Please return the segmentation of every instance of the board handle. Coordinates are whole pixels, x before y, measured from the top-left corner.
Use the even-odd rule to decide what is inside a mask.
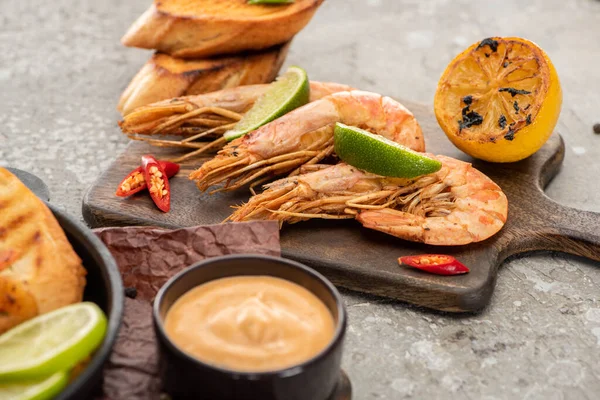
[[[580,210],[562,205],[544,195],[540,205],[544,211],[544,219],[538,221],[538,227],[537,232],[529,237],[530,243],[537,250],[554,250],[587,258],[596,261],[600,261],[600,213],[596,212]]]

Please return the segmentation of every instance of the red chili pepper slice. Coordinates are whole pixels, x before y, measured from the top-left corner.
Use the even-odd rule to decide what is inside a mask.
[[[450,255],[434,254],[423,254],[425,255],[409,256],[405,256],[398,259],[399,263],[431,273],[439,275],[453,275],[464,274],[469,272],[470,269]]]
[[[145,180],[142,167],[138,167],[130,173],[127,176],[119,185],[115,195],[121,197],[127,197],[139,192],[147,188],[146,180]],[[180,169],[179,164],[167,161],[158,161],[165,171],[168,178],[170,178],[178,173]]]
[[[166,212],[170,211],[170,191],[169,182],[165,170],[155,158],[151,155],[144,155],[142,158],[142,164],[145,180],[147,183],[150,195],[155,204],[161,211]]]

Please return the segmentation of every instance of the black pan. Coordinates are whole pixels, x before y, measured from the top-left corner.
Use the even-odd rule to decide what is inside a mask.
[[[73,248],[82,260],[87,273],[86,278],[87,282],[84,293],[84,301],[90,301],[96,303],[106,314],[108,321],[107,332],[103,342],[93,355],[91,360],[85,370],[72,382],[67,386],[55,400],[76,400],[92,398],[92,393],[98,389],[102,379],[103,367],[109,356],[116,339],[122,318],[124,301],[122,280],[115,261],[109,251],[93,232],[82,224],[47,202],[49,198],[49,191],[47,185],[38,177],[25,171],[14,168],[7,169],[16,176],[33,192],[46,203],[64,231]]]
[[[76,400],[92,398],[92,394],[101,382],[103,366],[111,352],[113,346],[115,342],[122,317],[124,300],[122,280],[115,261],[109,251],[91,230],[50,204],[46,203],[58,221],[74,249],[82,260],[87,272],[87,282],[84,293],[84,300],[96,303],[106,313],[108,320],[107,333],[102,344],[93,355],[92,359],[86,368],[72,383],[67,386],[55,400]]]

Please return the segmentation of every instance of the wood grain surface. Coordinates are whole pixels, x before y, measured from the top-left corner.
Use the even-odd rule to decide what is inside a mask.
[[[408,102],[403,102],[417,117],[424,131],[428,152],[446,155],[468,161],[499,184],[509,198],[509,212],[507,224],[497,235],[483,242],[470,245],[451,247],[430,246],[409,242],[378,232],[362,228],[358,222],[351,220],[336,221],[314,220],[283,227],[281,234],[282,254],[311,266],[323,273],[336,285],[359,291],[397,299],[435,309],[456,312],[471,312],[483,309],[490,299],[500,264],[509,256],[539,250],[556,250],[600,261],[600,214],[568,208],[553,201],[544,194],[543,187],[558,173],[564,157],[564,143],[560,135],[554,133],[541,150],[526,160],[509,164],[493,164],[472,159],[455,148],[447,139],[438,126],[430,106]],[[147,194],[124,200],[115,196],[116,187],[126,174],[139,165],[141,154],[152,153],[159,158],[167,158],[176,154],[173,150],[155,148],[141,142],[132,142],[88,191],[83,200],[83,217],[92,227],[136,225],[153,225],[167,227],[176,227],[220,223],[231,211],[230,207],[249,199],[248,190],[212,195],[199,192],[186,175],[204,160],[183,166],[179,175],[171,179],[172,197],[171,212],[165,214],[156,209]],[[452,277],[436,276],[397,266],[397,257],[423,253],[450,253],[472,269],[469,274]]]

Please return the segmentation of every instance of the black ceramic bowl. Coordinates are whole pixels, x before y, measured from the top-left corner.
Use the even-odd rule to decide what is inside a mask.
[[[75,400],[92,398],[92,392],[97,389],[102,377],[103,366],[109,355],[116,339],[123,312],[123,290],[122,281],[115,261],[109,251],[93,232],[61,211],[47,203],[65,233],[73,248],[82,260],[87,272],[86,278],[87,282],[84,293],[84,301],[90,301],[96,303],[107,314],[108,323],[106,335],[101,345],[94,354],[90,362],[85,369],[72,383],[67,386],[55,400]]]
[[[256,255],[234,255],[213,258],[198,263],[176,275],[163,286],[156,297],[153,310],[156,331],[161,345],[161,363],[164,367],[165,390],[175,399],[248,400],[252,399],[269,400],[325,400],[331,395],[338,381],[346,323],[346,314],[341,297],[335,287],[319,273],[299,263],[281,258]],[[285,279],[304,287],[317,296],[327,307],[332,314],[336,325],[334,337],[328,346],[320,353],[308,361],[286,369],[271,372],[249,373],[233,371],[204,363],[186,354],[170,341],[163,326],[164,319],[169,309],[179,297],[196,286],[216,279],[242,275],[267,275]]]

